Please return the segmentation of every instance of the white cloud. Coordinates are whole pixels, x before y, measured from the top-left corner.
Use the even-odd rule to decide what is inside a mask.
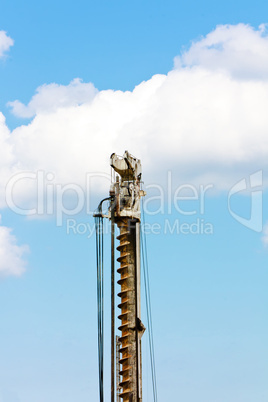
[[[265,178],[268,171],[268,82],[266,78],[268,41],[263,25],[257,31],[246,25],[240,24],[236,26],[221,26],[197,42],[175,62],[176,67],[166,75],[155,75],[149,80],[140,84],[131,92],[109,90],[97,92],[92,85],[76,80],[66,87],[54,84],[40,87],[28,105],[13,102],[13,112],[20,116],[36,116],[29,124],[21,126],[9,133],[2,116],[0,123],[0,140],[6,148],[8,157],[3,161],[4,177],[20,170],[34,171],[41,169],[55,174],[57,182],[64,183],[74,182],[84,186],[85,172],[109,172],[109,155],[113,152],[122,153],[127,149],[142,159],[146,182],[159,182],[166,176],[167,170],[172,170],[174,183],[196,182],[213,183],[217,189],[227,189],[242,177],[263,168]],[[33,197],[29,189],[20,188],[25,197]]]
[[[12,148],[10,132],[7,126],[6,127],[5,119],[4,115],[0,112],[0,207],[3,206],[4,200],[4,196],[5,186],[12,173],[12,166],[15,161],[15,156]]]
[[[9,50],[12,45],[13,47],[14,41],[11,37],[7,36],[6,32],[2,30],[1,32],[0,30],[0,58],[4,57],[5,53]]]
[[[0,277],[7,276],[19,276],[25,271],[25,267],[26,263],[23,257],[29,251],[28,246],[25,245],[21,246],[17,245],[17,240],[15,236],[11,233],[12,231],[10,228],[0,225]],[[0,217],[0,224],[1,222],[1,215]]]
[[[268,79],[268,45],[267,28],[266,24],[260,25],[258,30],[254,30],[251,26],[242,24],[236,25],[221,25],[204,37],[192,43],[190,49],[179,56],[175,58],[175,67],[179,68],[182,66],[186,67],[201,66],[211,71],[219,70],[224,71],[237,79]]]
[[[268,222],[267,222],[263,229],[263,233],[262,240],[264,246],[267,247],[268,247]]]
[[[19,101],[8,102],[8,106],[10,106],[14,115],[24,118],[30,118],[38,114],[46,113],[46,114],[55,112],[57,109],[84,104],[91,102],[97,92],[97,91],[93,84],[89,83],[82,83],[81,79],[75,78],[68,86],[60,85],[54,83],[47,85],[45,84],[37,88],[36,93],[31,100],[28,105],[25,105]]]

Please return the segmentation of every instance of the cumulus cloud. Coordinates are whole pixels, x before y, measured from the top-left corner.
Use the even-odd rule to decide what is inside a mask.
[[[193,43],[190,49],[175,59],[175,68],[166,75],[156,75],[140,84],[132,91],[127,92],[108,90],[97,92],[92,85],[76,80],[66,87],[54,84],[40,87],[28,105],[12,103],[14,113],[20,116],[35,116],[29,124],[20,126],[10,133],[5,124],[3,116],[0,126],[0,139],[6,148],[8,156],[3,167],[6,175],[24,170],[29,171],[43,170],[54,173],[57,181],[61,183],[77,183],[84,187],[86,172],[109,172],[109,155],[113,152],[122,153],[127,149],[142,159],[146,182],[160,182],[170,169],[175,183],[211,183],[220,190],[229,189],[235,182],[259,169],[263,170],[265,178],[268,171],[268,82],[266,72],[268,65],[268,42],[265,25],[256,30],[247,25],[240,24],[236,26],[219,26],[213,32]],[[23,185],[20,191],[26,196],[32,194]]]
[[[4,115],[0,112],[0,207],[4,206],[3,205],[4,199],[4,194],[5,186],[11,175],[13,170],[12,166],[15,161],[15,156],[12,147],[11,140],[10,131],[6,125],[5,119]]]
[[[243,24],[237,25],[221,25],[204,37],[192,43],[190,49],[179,56],[175,58],[175,68],[186,67],[201,66],[211,71],[219,70],[224,71],[237,79],[268,79],[268,49],[267,24],[260,25],[258,30],[254,30],[251,26]]]
[[[0,218],[0,277],[9,276],[19,276],[25,271],[25,267],[26,263],[24,259],[24,256],[29,250],[27,245],[18,246],[16,237],[12,234],[12,230],[9,228],[1,225],[1,215]]]
[[[28,104],[27,106],[17,100],[7,103],[12,108],[12,112],[15,116],[25,118],[30,118],[38,114],[55,112],[59,108],[66,108],[71,106],[75,106],[88,103],[93,99],[97,91],[93,84],[89,83],[83,83],[81,79],[75,78],[68,86],[60,85],[54,83],[47,85],[45,84],[37,88],[36,93]]]
[[[267,222],[263,229],[263,233],[262,240],[264,246],[267,247],[268,247],[268,222]]]
[[[5,31],[1,30],[0,33],[0,58],[3,58],[5,54],[10,48],[14,43],[14,41],[11,37],[7,36],[7,33]]]

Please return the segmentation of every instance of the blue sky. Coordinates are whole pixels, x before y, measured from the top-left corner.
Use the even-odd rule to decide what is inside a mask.
[[[267,279],[268,212],[267,208],[268,136],[267,104],[268,100],[268,44],[266,24],[267,2],[186,2],[161,1],[112,2],[70,1],[24,2],[3,0],[0,9],[0,41],[0,215],[0,287],[1,323],[0,402],[98,401],[95,242],[91,212],[108,191],[109,157],[112,152],[121,154],[127,149],[142,160],[147,201],[148,247],[159,401],[208,402],[267,402],[268,351],[267,346]],[[109,396],[109,234],[105,238],[106,256],[106,392]],[[144,337],[144,401],[152,401],[147,333]],[[38,205],[39,213],[27,217],[13,210],[7,185],[24,173],[12,188],[15,203],[28,211]],[[51,184],[52,197],[36,200],[38,171],[46,197]],[[72,212],[79,197],[85,201],[90,197],[90,212],[83,203],[78,212]],[[59,218],[62,197],[69,215]],[[228,196],[236,183],[240,183],[231,199],[228,209]],[[87,187],[86,178],[97,171],[96,177]],[[211,186],[202,199],[202,186]],[[250,178],[254,193],[249,190]],[[146,326],[145,306],[142,307]],[[206,234],[202,227],[210,227]],[[251,176],[260,171],[262,176]]]

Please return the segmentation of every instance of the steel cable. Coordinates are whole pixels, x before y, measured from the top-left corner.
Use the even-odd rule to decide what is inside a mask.
[[[156,380],[155,357],[154,349],[153,330],[152,317],[151,304],[150,289],[149,270],[148,261],[147,244],[146,237],[143,233],[142,226],[141,229],[141,246],[143,267],[145,290],[146,308],[148,325],[149,341],[150,356],[151,370],[152,380],[153,396],[154,402],[157,402],[157,384]],[[142,201],[142,213],[143,223],[145,226],[145,217],[143,203],[143,198]]]
[[[104,356],[103,347],[103,321],[104,317],[103,302],[103,245],[103,220],[102,216],[98,215],[95,218],[96,242],[96,248],[97,270],[97,298],[98,320],[98,353],[99,375],[99,392],[100,402],[103,402],[103,354]]]
[[[97,313],[98,329],[98,355],[99,377],[99,394],[100,402],[103,402],[104,398],[104,381],[103,377],[104,357],[104,245],[103,226],[103,222],[102,205],[104,201],[110,201],[112,197],[107,197],[102,200],[98,206],[97,211],[94,215],[95,219],[96,247],[97,278],[97,307],[98,315]]]

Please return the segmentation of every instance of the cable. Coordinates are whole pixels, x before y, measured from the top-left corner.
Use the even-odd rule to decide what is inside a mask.
[[[103,340],[104,334],[104,307],[103,309],[104,301],[104,274],[103,269],[104,265],[103,260],[104,260],[103,251],[104,247],[103,228],[103,221],[102,206],[103,202],[112,199],[109,197],[102,200],[99,205],[97,211],[94,215],[95,219],[96,243],[96,252],[97,274],[97,294],[98,324],[98,354],[99,376],[99,392],[100,402],[103,402],[103,371],[104,349],[104,344]]]
[[[157,391],[156,376],[155,361],[154,346],[153,333],[152,316],[151,307],[149,275],[148,261],[147,246],[146,235],[143,236],[143,232],[141,229],[141,243],[142,255],[143,267],[144,277],[145,289],[146,307],[148,324],[149,340],[150,356],[151,370],[152,378],[153,396],[154,402],[157,402]],[[143,198],[142,201],[142,215],[144,226],[145,224],[145,217],[143,205]]]
[[[104,201],[112,200],[110,196],[102,200],[99,205],[96,213],[94,213],[95,222],[96,242],[96,252],[97,274],[97,306],[98,312],[97,316],[98,326],[98,354],[99,376],[99,392],[100,402],[103,402],[104,397],[103,386],[103,381],[104,341],[103,342],[104,336],[104,280],[104,257],[103,252],[104,248],[103,225],[103,220],[102,205]]]
[[[99,209],[99,213],[95,215],[96,244],[97,273],[97,297],[98,319],[98,353],[99,375],[99,392],[100,402],[103,402],[103,218]]]

